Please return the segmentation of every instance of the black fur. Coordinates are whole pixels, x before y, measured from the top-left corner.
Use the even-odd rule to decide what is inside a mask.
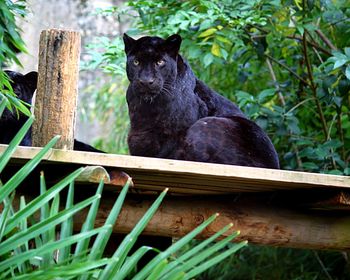
[[[32,98],[37,86],[37,72],[31,72],[25,75],[12,71],[5,71],[11,80],[11,84],[13,88],[14,92],[18,98],[24,101],[29,104],[33,103],[32,102]],[[6,109],[0,118],[0,144],[8,144],[14,137],[26,121],[29,118],[20,112],[17,116],[16,112],[12,112]],[[103,152],[89,145],[74,139],[74,150],[94,152]],[[25,136],[19,145],[26,146],[32,146],[31,135],[31,128]]]
[[[34,93],[36,89],[37,79],[37,72],[31,72],[25,75],[12,71],[5,71],[9,77],[14,91],[18,98],[27,103],[30,104]],[[12,112],[6,108],[0,118],[0,144],[8,144],[12,140],[19,130],[27,120],[29,118],[21,112]],[[31,146],[31,129],[26,134],[20,145],[27,146]]]
[[[189,65],[178,53],[182,38],[178,35],[173,35],[165,40],[158,37],[151,37],[147,36],[136,40],[124,34],[125,51],[127,55],[127,73],[130,83],[126,95],[131,123],[128,139],[129,150],[132,155],[197,161],[238,165],[272,168],[279,168],[278,156],[270,140],[263,130],[253,122],[247,119],[237,106],[211,89],[195,77]]]

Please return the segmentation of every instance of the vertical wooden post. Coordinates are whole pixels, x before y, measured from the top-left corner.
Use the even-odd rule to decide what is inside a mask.
[[[35,119],[33,126],[33,146],[43,147],[50,139],[56,135],[62,135],[55,148],[73,150],[75,118],[76,114],[77,98],[78,74],[80,50],[80,34],[75,31],[51,29],[41,31],[39,49],[38,84],[34,111]]]

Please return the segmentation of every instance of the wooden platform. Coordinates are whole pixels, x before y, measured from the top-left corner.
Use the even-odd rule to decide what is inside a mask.
[[[222,194],[242,192],[265,192],[281,190],[290,190],[319,188],[334,189],[350,189],[350,177],[280,170],[236,166],[161,159],[109,154],[91,153],[75,151],[65,151],[52,149],[45,157],[44,163],[49,164],[68,164],[100,166],[107,168],[116,168],[122,170],[132,177],[135,188],[144,190],[157,191],[169,188],[169,192],[177,193],[198,194]],[[29,160],[39,152],[41,148],[29,147],[19,147],[15,153],[12,160],[20,162]],[[0,155],[5,149],[7,145],[0,145]]]
[[[133,179],[133,185],[114,228],[115,233],[126,233],[130,231],[155,199],[154,194],[167,187],[170,191],[143,234],[159,236],[181,237],[214,213],[220,213],[220,217],[198,237],[205,239],[229,223],[235,224],[233,230],[241,230],[241,235],[235,240],[248,240],[250,243],[289,247],[346,250],[350,250],[350,177],[245,167],[128,156],[58,150],[52,149],[45,157],[39,167],[51,172],[56,176],[82,166],[89,166],[78,180],[77,193],[86,195],[96,187],[91,188],[91,183],[95,183],[104,178],[107,185],[106,192],[102,197],[101,207],[97,216],[97,224],[103,223],[117,196],[118,192],[129,176]],[[17,169],[37,154],[41,148],[27,147],[19,147],[11,159],[10,168]],[[75,226],[79,229],[86,213],[82,212],[76,218]],[[0,145],[0,155],[5,149],[7,145]],[[29,188],[28,196],[32,195],[33,188]]]

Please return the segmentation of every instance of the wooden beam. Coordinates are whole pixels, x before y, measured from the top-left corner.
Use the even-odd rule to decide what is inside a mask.
[[[281,190],[312,189],[350,189],[350,176],[341,176],[291,171],[258,168],[227,165],[149,158],[121,155],[90,153],[74,151],[65,151],[52,149],[44,158],[43,163],[58,164],[75,164],[78,166],[93,165],[102,166],[106,168],[116,168],[128,174],[133,180],[135,188],[150,191],[157,191],[169,187],[169,192],[189,194],[220,194],[240,192],[261,192]],[[33,147],[19,147],[15,152],[12,159],[13,162],[17,161],[20,164],[34,157],[41,149]],[[0,145],[0,153],[6,149],[7,145]]]
[[[207,164],[207,174],[197,173],[195,168],[191,171],[191,163],[172,161],[164,161],[175,165],[176,169],[168,166],[166,170],[158,170],[150,169],[150,176],[167,177],[172,175],[174,182],[181,176],[187,180],[178,185],[173,192],[177,194],[187,193],[188,184],[196,187],[196,180],[201,180],[205,185],[205,178],[209,181],[216,180],[219,187],[222,182],[231,182],[232,186],[227,185],[221,190],[226,190],[226,194],[222,196],[210,194],[211,185],[196,189],[200,195],[208,191],[207,195],[200,197],[196,195],[168,195],[144,232],[145,235],[181,237],[214,213],[220,213],[220,217],[197,238],[205,238],[210,236],[228,223],[234,223],[234,230],[241,230],[241,235],[237,240],[247,240],[255,244],[302,248],[350,250],[350,214],[348,210],[340,211],[309,210],[302,207],[308,203],[308,199],[304,199],[305,194],[312,198],[311,203],[312,208],[325,208],[318,204],[313,203],[325,199],[329,190],[346,190],[346,179],[341,176],[320,175],[315,182],[311,182],[314,174],[305,173],[306,190],[250,194],[235,194],[227,195],[245,187],[241,182],[246,180],[248,191],[253,187],[262,192],[269,182],[277,186],[279,191],[281,185],[291,190],[300,189],[300,183],[281,181],[271,175],[287,172],[291,179],[294,172],[282,171],[266,174],[258,180],[256,174],[261,170],[257,168],[249,168],[245,170],[255,175],[253,180],[249,181],[240,167],[230,166],[219,166]],[[140,172],[143,176],[146,170],[155,164],[150,161],[157,160],[157,166],[163,167],[164,160],[154,159],[145,159],[137,163],[145,165],[131,167],[130,163],[137,158],[106,155],[106,162],[115,162],[115,165],[128,165],[127,170],[134,174],[133,179],[135,184],[128,195],[114,229],[115,233],[127,233],[133,228],[155,199],[155,196],[137,195],[131,195],[139,186],[135,180]],[[114,176],[109,169],[110,181],[105,181],[112,186],[105,188],[97,218],[96,225],[102,225],[117,197],[120,187],[116,187],[118,181],[128,175],[119,172],[125,168],[115,170],[120,175]],[[73,151],[68,152],[53,150],[42,164],[43,169],[56,170],[68,166],[75,168],[70,161],[66,164],[59,163],[51,158],[62,159],[61,154],[73,156],[78,153]],[[95,186],[77,183],[76,194],[77,199],[81,199],[88,195],[93,195]],[[102,178],[87,171],[84,182],[95,182]],[[77,215],[75,229],[79,230],[87,210]],[[32,186],[21,188],[28,198],[36,192]],[[323,185],[324,194],[319,200],[315,199],[321,188],[319,181],[323,178],[327,185]],[[223,167],[226,173],[230,169],[232,175],[211,173],[215,171],[220,172],[216,167]],[[160,184],[153,188],[150,184],[145,189],[154,191],[162,189]],[[11,166],[22,165],[25,160],[17,157],[17,163],[12,162]],[[17,152],[38,150],[38,148],[18,148]],[[342,202],[341,209],[345,209],[347,201],[336,199],[336,203]],[[83,153],[93,162],[98,161],[89,153]],[[105,177],[105,169],[98,167],[98,173]],[[339,183],[344,183],[343,187],[339,187]],[[2,148],[7,146],[0,146],[0,154]],[[113,182],[113,177],[119,179]],[[124,157],[130,161],[123,161]],[[311,189],[317,187],[316,191]]]
[[[53,29],[48,30],[43,30],[40,36],[39,51],[38,82],[34,113],[35,117],[35,121],[33,125],[33,146],[43,147],[52,138],[57,135],[62,135],[56,146],[56,148],[73,150],[74,132],[77,101],[78,69],[80,52],[80,36],[79,32]]]
[[[233,230],[229,232],[240,230],[241,235],[233,241],[247,240],[251,243],[265,245],[300,248],[346,250],[350,250],[350,214],[338,214],[332,215],[322,212],[311,212],[280,207],[272,205],[263,198],[257,196],[237,197],[227,197],[214,199],[193,197],[166,197],[161,206],[146,228],[143,233],[147,235],[181,237],[188,233],[214,213],[220,214],[216,221],[197,237],[200,239],[207,238],[229,223],[234,223]],[[124,204],[121,212],[113,229],[115,233],[126,233],[130,232],[155,199],[138,196],[128,197]],[[102,196],[101,206],[97,216],[96,225],[102,226],[116,198],[109,194]],[[87,211],[75,216],[75,229],[79,231]]]

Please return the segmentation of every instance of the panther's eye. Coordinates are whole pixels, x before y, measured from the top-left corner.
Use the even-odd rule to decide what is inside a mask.
[[[139,62],[136,58],[133,62],[134,65],[137,66],[139,65]]]
[[[163,66],[165,63],[165,61],[161,59],[159,60],[155,63],[159,66]]]

